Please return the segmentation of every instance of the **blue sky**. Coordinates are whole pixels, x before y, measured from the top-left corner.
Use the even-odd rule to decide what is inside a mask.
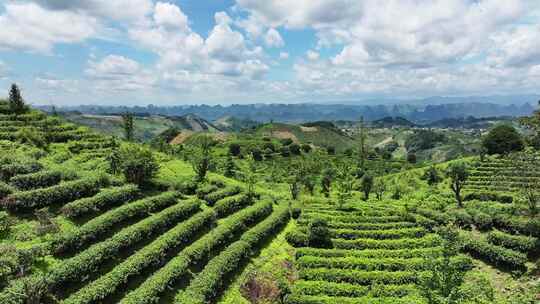
[[[232,103],[358,101],[389,98],[408,99],[438,95],[445,96],[537,94],[540,87],[540,2],[535,0],[267,0],[188,0],[166,1],[138,0],[0,0],[0,87],[6,91],[10,83],[18,82],[28,102],[38,104],[74,105],[79,104],[173,105],[180,104],[228,104]]]

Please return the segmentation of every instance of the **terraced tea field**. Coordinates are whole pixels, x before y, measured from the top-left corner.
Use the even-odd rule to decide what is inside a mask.
[[[293,285],[292,292],[288,299],[288,303],[415,303],[418,299],[417,291],[415,287],[419,273],[423,271],[426,259],[435,258],[440,255],[440,238],[416,222],[395,206],[383,206],[379,204],[362,204],[347,210],[337,210],[331,206],[314,204],[306,207],[298,221],[298,229],[288,235],[289,242],[298,247],[296,253],[296,265],[299,270],[299,280]],[[315,248],[311,246],[306,230],[314,218],[326,220],[330,232],[331,242],[326,248]]]

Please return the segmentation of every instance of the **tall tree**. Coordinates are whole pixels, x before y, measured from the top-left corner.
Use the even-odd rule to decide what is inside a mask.
[[[9,93],[9,106],[11,111],[15,114],[20,114],[24,113],[27,109],[23,99],[19,88],[14,82],[11,86]]]
[[[360,143],[359,148],[359,153],[360,161],[359,159],[360,164],[359,165],[362,170],[366,169],[365,168],[365,164],[366,154],[367,153],[365,144],[366,138],[364,120],[363,115],[360,119],[359,124],[359,139]]]
[[[206,176],[211,164],[211,149],[214,144],[213,138],[207,135],[202,135],[195,139],[194,148],[190,152],[189,158],[196,175],[195,179],[197,182],[201,182],[205,180]]]
[[[462,162],[452,163],[448,168],[446,173],[450,180],[450,185],[451,189],[454,193],[457,202],[459,207],[463,207],[461,192],[462,189],[469,176],[469,172],[466,164]]]
[[[122,115],[122,116],[124,135],[126,140],[129,141],[133,141],[134,137],[134,117],[132,113],[127,112]]]

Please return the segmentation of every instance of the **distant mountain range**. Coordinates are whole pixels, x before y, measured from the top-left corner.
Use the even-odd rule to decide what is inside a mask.
[[[209,121],[217,121],[226,117],[233,117],[238,120],[246,120],[258,122],[268,122],[273,121],[291,123],[300,123],[314,121],[358,120],[362,117],[369,122],[387,117],[402,117],[415,123],[423,124],[449,118],[462,118],[472,116],[477,118],[503,116],[517,117],[531,114],[537,108],[535,103],[514,104],[506,105],[494,103],[463,102],[461,103],[433,104],[424,105],[416,104],[370,105],[323,104],[256,104],[223,106],[219,105],[213,106],[204,105],[174,106],[165,107],[150,105],[145,107],[137,106],[132,107],[118,106],[77,106],[60,108],[61,111],[74,111],[86,114],[106,115],[130,112],[140,115],[150,115],[183,116],[193,114]],[[41,106],[45,110],[51,110],[51,106]]]

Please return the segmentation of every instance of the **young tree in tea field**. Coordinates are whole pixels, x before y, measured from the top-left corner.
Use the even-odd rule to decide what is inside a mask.
[[[150,149],[141,146],[136,144],[128,144],[121,146],[119,151],[120,161],[120,169],[128,182],[143,186],[149,183],[152,178],[155,177],[159,169],[159,165]]]
[[[197,182],[201,182],[205,180],[206,176],[211,164],[212,159],[211,154],[211,149],[214,144],[213,138],[207,135],[203,135],[196,138],[192,148],[188,157],[196,174],[195,179]]]
[[[468,179],[469,175],[469,171],[466,164],[462,162],[453,162],[448,168],[446,174],[449,179],[450,177],[450,187],[454,194],[458,205],[461,209],[463,206],[463,200],[461,195],[461,191],[465,183]]]
[[[364,200],[368,200],[372,189],[374,184],[374,177],[369,174],[365,174],[362,178],[360,186],[360,190],[364,193]]]
[[[442,239],[442,258],[435,257],[426,260],[427,270],[424,274],[420,276],[420,281],[419,288],[422,295],[427,299],[429,304],[458,303],[460,286],[464,283],[464,278],[467,271],[471,269],[471,264],[465,264],[455,258],[459,252],[460,246],[459,235],[458,230],[448,225],[437,230]],[[470,260],[464,260],[470,263]]]
[[[349,165],[345,163],[341,163],[343,164],[338,165],[336,178],[337,182],[338,200],[338,206],[341,210],[346,202],[352,197],[352,193],[354,186],[355,178],[351,169]]]
[[[322,172],[321,179],[321,192],[322,192],[324,196],[328,198],[330,196],[331,188],[332,183],[336,175],[336,170],[332,167],[327,167],[329,168],[325,168]]]
[[[521,201],[523,202],[531,217],[534,217],[539,214],[540,210],[539,204],[540,202],[540,179],[532,177],[523,179],[519,188],[519,193],[521,197]],[[517,152],[509,157],[513,165],[509,168],[514,172],[509,176],[527,176],[528,173],[534,172],[540,168],[540,159],[533,151]]]
[[[387,189],[386,186],[386,184],[382,178],[376,178],[373,185],[373,190],[376,196],[378,201],[382,200],[383,196]]]
[[[18,86],[14,83],[13,85],[12,83],[9,93],[9,107],[11,112],[17,115],[26,112],[28,109],[24,102],[22,95]]]

